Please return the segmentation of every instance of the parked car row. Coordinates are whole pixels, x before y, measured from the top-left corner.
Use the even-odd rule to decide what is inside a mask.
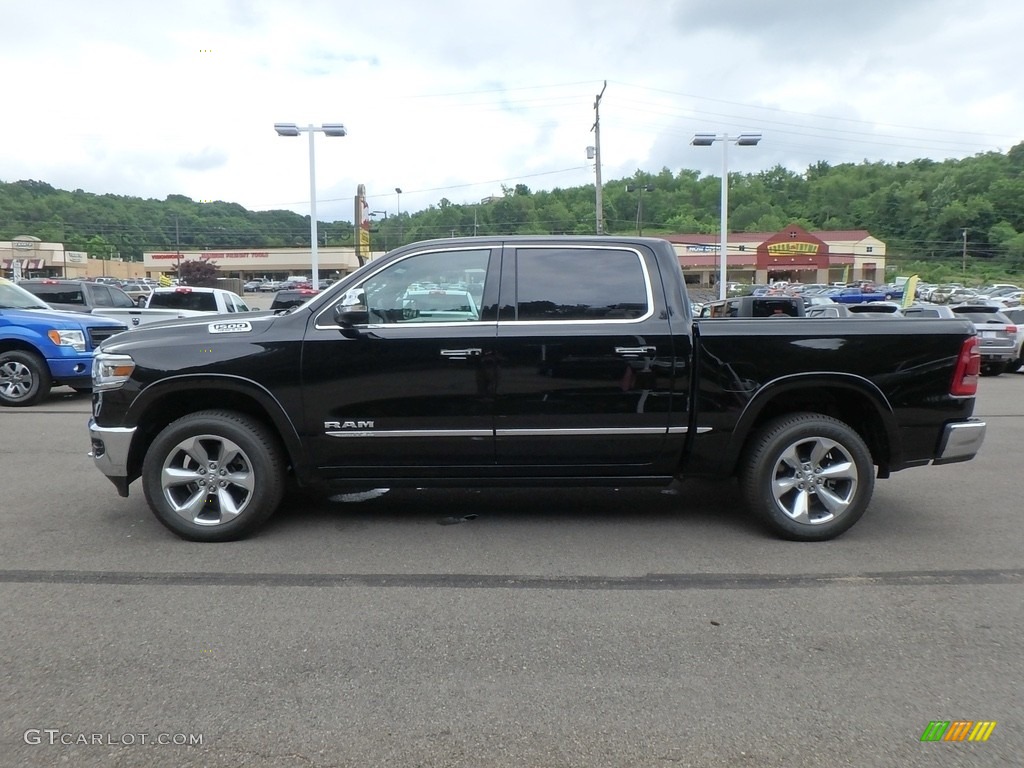
[[[49,308],[55,310],[112,317],[127,324],[129,328],[156,321],[181,318],[202,313],[224,313],[247,312],[251,310],[237,294],[227,290],[194,286],[152,287],[142,283],[124,283],[131,292],[108,283],[95,281],[50,279],[24,279],[18,285],[39,299]]]
[[[1019,370],[1024,364],[1024,308],[1010,309],[990,300],[952,305],[946,303],[916,303],[906,307],[896,301],[873,301],[854,304],[842,303],[827,295],[796,297],[781,295],[747,295],[709,302],[694,307],[694,315],[699,318],[780,318],[805,316],[811,318],[858,318],[865,319],[895,317],[917,318],[966,319],[972,322],[978,335],[981,360],[980,373],[986,377]]]
[[[318,280],[318,287],[313,287],[311,279],[290,279],[281,281],[272,279],[256,278],[243,283],[243,292],[276,292],[282,290],[300,290],[304,289],[323,290],[330,286],[335,280],[325,278]]]
[[[44,302],[52,308],[58,310],[83,313],[90,313],[97,308],[126,308],[138,306],[137,300],[117,286],[107,282],[45,278],[34,278],[20,281],[18,285]]]
[[[958,283],[936,285],[924,284],[918,286],[916,297],[921,300],[937,304],[957,304],[967,302],[979,302],[994,303],[1008,307],[1020,305],[1024,292],[1019,286],[1012,284],[993,284],[977,288],[970,288]]]

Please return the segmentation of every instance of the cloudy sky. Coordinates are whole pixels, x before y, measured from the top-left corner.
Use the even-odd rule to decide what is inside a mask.
[[[691,147],[693,133],[762,132],[759,147],[729,147],[729,171],[755,172],[781,165],[800,173],[812,164],[957,158],[1007,149],[1024,139],[1024,80],[1016,72],[1024,26],[1024,3],[1016,0],[576,0],[338,2],[334,0],[175,0],[163,4],[125,0],[0,0],[4,113],[0,121],[0,182],[34,178],[64,189],[162,199],[170,194],[239,203],[249,209],[309,210],[309,139],[277,137],[272,124],[344,122],[348,137],[315,136],[318,219],[351,220],[355,185],[365,183],[372,210],[420,210],[443,199],[468,204],[521,182],[535,190],[592,184],[595,170],[585,150],[594,143],[595,96],[606,86],[600,108],[602,174],[606,183],[643,171],[692,169],[719,176],[722,147]]]

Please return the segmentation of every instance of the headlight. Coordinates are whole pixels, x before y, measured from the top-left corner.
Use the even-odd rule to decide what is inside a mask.
[[[86,352],[86,345],[84,333],[80,330],[58,330],[54,329],[47,332],[48,337],[53,343],[59,346],[69,346],[79,352]]]
[[[120,388],[130,377],[136,365],[130,356],[121,354],[114,354],[99,352],[94,356],[92,370],[93,392]]]

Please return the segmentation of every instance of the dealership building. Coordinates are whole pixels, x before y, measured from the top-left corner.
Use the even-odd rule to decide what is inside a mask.
[[[777,232],[731,232],[727,239],[727,281],[761,284],[775,281],[825,283],[861,280],[886,283],[885,244],[865,230],[809,231],[792,224]],[[106,275],[124,279],[136,277],[155,277],[172,272],[184,260],[206,259],[215,264],[223,277],[280,279],[311,275],[311,254],[309,248],[251,249],[144,252],[143,262],[91,258],[83,252],[65,250],[62,243],[47,243],[30,236],[20,236],[11,241],[0,241],[0,272],[3,276],[87,278]],[[719,236],[705,234],[680,234],[661,236],[672,243],[688,283],[707,286],[716,284],[720,273]],[[318,272],[322,278],[338,279],[359,267],[354,247],[318,247]],[[368,260],[383,254],[379,251],[369,254]]]
[[[146,275],[154,277],[173,272],[181,261],[201,259],[209,260],[217,267],[223,277],[235,277],[244,280],[263,278],[283,280],[290,276],[311,276],[311,253],[309,248],[282,248],[278,249],[254,249],[144,252],[142,266]],[[355,270],[359,264],[354,247],[321,247],[317,249],[318,259],[318,272],[321,278],[337,279]],[[374,258],[383,252],[372,252],[366,260]]]
[[[777,232],[758,233],[742,232],[728,234],[726,246],[727,281],[751,284],[766,284],[777,281],[824,284],[862,280],[880,283],[886,283],[885,244],[865,230],[807,231],[794,223]],[[673,244],[688,283],[709,286],[717,283],[720,272],[720,239],[718,235],[682,234],[663,236]]]

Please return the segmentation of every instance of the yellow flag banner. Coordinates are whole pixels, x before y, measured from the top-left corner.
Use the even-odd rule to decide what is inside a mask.
[[[172,280],[169,276],[165,274],[161,274],[158,279],[158,282],[161,287],[170,287],[172,284]]]
[[[903,287],[903,292],[902,307],[906,308],[910,306],[914,303],[919,276],[915,274],[909,278]]]

